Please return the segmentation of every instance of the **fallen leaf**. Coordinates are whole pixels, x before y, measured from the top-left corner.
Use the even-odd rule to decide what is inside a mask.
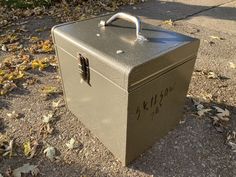
[[[39,38],[37,36],[33,36],[30,38],[30,42],[34,42],[39,41]]]
[[[55,49],[53,49],[53,45],[51,41],[49,40],[47,40],[43,42],[42,47],[42,51],[45,52],[51,52]]]
[[[29,156],[31,152],[31,148],[30,141],[25,142],[23,143],[24,151],[25,156]]]
[[[207,77],[210,79],[214,79],[218,78],[217,74],[211,71],[209,73],[208,71]]]
[[[197,110],[201,110],[205,107],[203,105],[199,103],[200,104],[195,105],[197,109]]]
[[[1,133],[0,134],[0,155],[5,156],[9,155],[7,156],[11,157],[13,153],[13,146],[14,142],[13,139],[11,139],[7,136]]]
[[[50,40],[41,41],[43,40],[39,41],[37,41],[32,44],[29,48],[29,51],[34,54],[37,53],[49,53],[54,51],[53,42]]]
[[[197,112],[200,117],[204,115],[206,113],[212,110],[210,109],[199,109],[201,110],[197,110],[199,111]]]
[[[52,103],[52,107],[57,108],[58,108],[61,101],[60,99],[59,101],[55,102],[57,101],[53,101]]]
[[[234,153],[235,151],[236,153],[236,143],[231,142],[230,140],[228,143],[230,147],[231,145],[231,147]]]
[[[192,99],[193,102],[195,107],[199,110],[204,108],[205,107],[201,104],[199,103],[201,102],[194,100],[196,99]]]
[[[31,142],[29,141],[27,141],[23,143],[24,151],[25,156],[29,157],[26,159],[30,159],[34,157],[36,153],[38,145],[40,145],[37,143],[39,142],[35,140]]]
[[[230,112],[226,109],[222,109],[216,106],[212,106],[217,110],[218,114],[216,115],[219,117],[226,117],[230,116]]]
[[[19,50],[23,48],[23,44],[21,44],[18,42],[10,44],[7,45],[7,51],[12,52],[18,51]]]
[[[17,111],[12,111],[12,113],[7,113],[7,116],[13,119],[18,119],[24,117],[24,115],[20,113],[15,112]]]
[[[52,121],[53,115],[54,114],[50,113],[47,115],[43,115],[43,122],[46,123],[50,123],[48,122]]]
[[[49,125],[51,124],[43,124],[40,126],[40,130],[39,131],[41,136],[42,134],[44,139],[45,138],[50,134],[52,134],[52,133],[54,129],[54,128]]]
[[[168,20],[163,21],[163,24],[171,25],[172,26],[173,25],[173,21],[170,19]]]
[[[205,109],[203,105],[199,102],[193,99],[192,99],[194,103],[195,108],[196,107],[198,115],[201,117],[202,116],[206,113],[212,110],[213,109]]]
[[[224,40],[224,38],[216,36],[210,36],[210,38],[220,40]]]
[[[6,45],[3,44],[1,48],[2,50],[2,51],[6,52],[7,50],[7,49]]]
[[[47,67],[49,66],[49,64],[44,62],[41,60],[33,60],[31,63],[32,69],[37,69],[37,68],[41,71]]]
[[[218,117],[214,116],[210,118],[214,119],[213,120],[213,125],[217,125],[220,119]]]
[[[231,141],[232,140],[236,141],[236,131],[229,131],[227,134],[227,141]]]
[[[55,155],[56,151],[54,147],[50,146],[48,147],[43,151],[46,156],[46,157],[50,159],[50,161],[53,161],[55,159]]]
[[[16,177],[21,177],[21,174],[26,174],[30,173],[34,176],[37,176],[39,172],[39,170],[36,165],[31,165],[28,163],[26,164],[25,164],[22,166],[14,170],[13,171],[13,176]]]
[[[229,62],[229,67],[233,69],[236,69],[236,65],[232,62]]]
[[[53,101],[52,104],[53,109],[54,108],[58,108],[63,106],[65,105],[61,103],[62,101],[63,100],[59,100],[57,101]]]
[[[66,142],[66,146],[71,150],[72,149],[74,149],[75,139],[73,138],[71,138],[67,144]]]
[[[11,81],[8,81],[4,83],[2,87],[1,89],[0,87],[0,95],[4,95],[9,92],[16,88],[17,87],[16,84]]]
[[[13,145],[14,141],[12,140],[10,140],[9,143],[8,147],[7,145],[5,150],[6,152],[2,155],[4,156],[9,155],[9,157],[11,157],[13,153]]]
[[[58,89],[56,87],[52,86],[44,86],[41,90],[41,92],[47,95],[55,93],[59,92],[58,91]]]
[[[35,29],[35,32],[42,32],[46,29],[42,28],[37,28],[39,29]]]

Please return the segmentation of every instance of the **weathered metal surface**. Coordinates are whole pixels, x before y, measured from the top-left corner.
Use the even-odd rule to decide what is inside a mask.
[[[94,133],[108,149],[126,165],[170,130],[176,126],[182,115],[182,109],[193,69],[199,44],[198,40],[179,34],[161,29],[150,25],[142,24],[142,35],[147,38],[147,41],[140,41],[136,39],[137,35],[135,28],[133,24],[121,20],[113,22],[111,26],[99,27],[100,20],[107,20],[111,16],[103,16],[88,20],[57,26],[52,29],[53,37],[59,61],[63,83],[65,99],[68,107],[81,121],[88,128]]]

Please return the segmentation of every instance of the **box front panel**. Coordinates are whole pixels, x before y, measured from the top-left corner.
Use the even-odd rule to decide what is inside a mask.
[[[127,142],[126,163],[128,163],[139,156],[143,151],[149,147],[160,138],[167,134],[167,132],[174,128],[178,123],[182,117],[182,111],[192,72],[195,61],[195,58],[165,73],[157,78],[142,86],[138,88],[129,94],[128,107]]]
[[[112,83],[94,70],[90,69],[90,85],[85,82],[81,82],[81,76],[79,70],[79,61],[75,58],[66,52],[62,49],[58,47],[57,50],[62,78],[64,87],[65,100],[70,111],[79,118],[82,123],[98,138],[114,155],[124,162],[125,156],[126,131],[127,117],[127,94],[128,93],[116,86]]]

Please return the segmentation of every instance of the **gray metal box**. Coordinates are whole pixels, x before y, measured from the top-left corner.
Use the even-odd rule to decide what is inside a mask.
[[[55,26],[52,30],[53,38],[59,62],[63,84],[65,100],[69,110],[80,119],[80,120],[125,166],[140,155],[140,154],[177,125],[182,116],[182,111],[191,76],[196,58],[197,52],[199,45],[199,40],[153,26],[146,24],[142,24],[142,37],[140,33],[140,20],[133,16],[123,13],[119,13],[114,16],[103,16],[87,20],[69,23]],[[135,25],[131,23],[126,21],[134,22]],[[123,19],[116,21],[119,18]]]

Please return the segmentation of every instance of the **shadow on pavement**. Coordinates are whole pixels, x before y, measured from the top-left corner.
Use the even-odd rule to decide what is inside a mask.
[[[125,7],[124,9],[134,14],[146,17],[149,19],[162,20],[167,20],[171,19],[174,21],[186,18],[196,14],[200,15],[202,15],[198,13],[217,7],[217,10],[221,11],[219,12],[221,13],[204,13],[204,16],[206,16],[217,19],[232,20],[236,20],[236,12],[235,7],[220,6],[218,5],[209,6],[195,5],[184,3],[172,1],[148,1],[148,2],[136,6],[137,8],[133,9],[132,7]],[[139,8],[140,5],[141,8]],[[233,1],[228,1],[231,2]]]

